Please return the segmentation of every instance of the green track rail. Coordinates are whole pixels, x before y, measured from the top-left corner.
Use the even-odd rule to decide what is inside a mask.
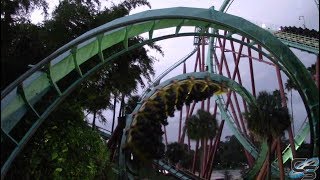
[[[309,119],[311,139],[313,140],[315,148],[314,154],[318,154],[319,150],[319,110],[318,91],[310,75],[304,66],[295,55],[291,52],[289,48],[269,32],[257,26],[242,18],[213,10],[214,9],[188,8],[181,7],[177,8],[172,8],[146,11],[114,20],[101,26],[89,31],[60,48],[36,65],[10,85],[1,93],[1,139],[6,138],[16,145],[12,152],[3,163],[1,169],[1,177],[4,177],[12,162],[35,132],[40,125],[57,106],[82,82],[99,69],[121,55],[140,47],[148,43],[176,37],[191,36],[204,36],[225,38],[244,45],[261,53],[279,66],[284,73],[298,86],[298,90],[304,102]],[[21,140],[12,136],[12,132],[20,120],[28,112],[33,113],[37,118]],[[39,101],[49,90],[55,90],[59,95],[47,108],[43,113],[39,113],[34,107],[35,103]],[[205,32],[180,32],[181,27],[202,27],[205,29],[210,27],[219,30],[224,30],[228,31],[228,36]],[[56,83],[72,71],[77,71],[80,77],[62,91]],[[91,59],[95,54],[101,58],[101,62],[84,74],[81,70],[80,65]],[[141,43],[128,47],[128,39],[144,33],[149,33],[149,39]],[[108,50],[109,47],[122,42],[125,48],[109,57],[103,57],[103,52]],[[174,27],[177,31],[158,37],[153,37],[154,31]],[[249,38],[253,43],[247,43],[237,39],[238,35]],[[261,51],[254,45],[261,45],[267,52]]]
[[[234,81],[227,78],[223,76],[212,73],[206,72],[195,72],[189,73],[179,75],[165,81],[155,87],[149,92],[145,95],[143,100],[139,103],[131,114],[127,116],[126,130],[130,129],[131,125],[133,121],[134,117],[133,115],[138,113],[144,106],[147,101],[146,100],[153,96],[160,90],[164,88],[169,88],[174,82],[178,83],[180,81],[184,81],[190,79],[191,77],[194,78],[194,81],[201,80],[210,80],[215,84],[219,84],[237,93],[241,96],[250,104],[256,104],[255,99],[246,89]],[[130,153],[126,154],[125,152],[120,153],[119,162],[121,169],[125,169],[123,173],[129,173],[131,172],[126,170],[126,167],[130,166],[130,157]],[[256,148],[246,139],[244,139],[244,136],[238,136],[241,142],[246,143],[244,145],[246,149],[253,149],[252,151],[250,150],[251,153],[255,153],[255,157],[259,156],[257,152],[254,148]],[[123,133],[121,144],[122,148],[126,145],[127,141],[127,133]],[[236,135],[238,131],[234,124],[228,124],[232,127],[232,132],[233,130]],[[225,118],[229,118],[229,121],[231,121],[229,116],[224,116]]]
[[[162,169],[167,171],[172,175],[178,179],[187,180],[192,180],[197,179],[199,178],[195,178],[195,175],[193,175],[183,172],[185,171],[178,170],[174,167],[171,165],[170,165],[164,161],[160,160],[154,160],[153,163],[155,165]],[[107,140],[111,138],[111,132],[100,127],[97,127],[97,130],[101,137]],[[119,171],[115,169],[118,173],[119,175]]]
[[[164,162],[165,161],[157,160],[159,161],[154,161],[153,163],[162,169],[167,171],[176,178],[178,179],[187,180],[194,180],[199,178],[194,178],[194,176],[192,176],[180,170],[178,170],[174,167]]]
[[[315,38],[308,37],[291,33],[278,31],[272,33],[285,44],[290,47],[291,47],[304,51],[318,55],[319,53],[319,39]]]
[[[268,151],[268,148],[267,143],[268,142],[264,141],[261,146],[260,151],[259,157],[256,160],[256,161],[254,165],[246,175],[245,179],[246,179],[250,180],[255,179],[255,178],[257,174],[261,169],[263,164],[266,159]]]

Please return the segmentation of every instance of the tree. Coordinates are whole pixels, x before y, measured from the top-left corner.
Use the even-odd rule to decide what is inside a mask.
[[[217,154],[216,163],[219,165],[216,167],[223,169],[229,169],[242,168],[246,162],[246,157],[242,146],[234,135],[231,136],[227,138],[226,136],[226,141],[221,141],[218,150]]]
[[[316,73],[316,63],[315,63],[313,64],[309,67],[307,69],[313,77]]]
[[[275,92],[272,94],[267,93],[265,90],[259,93],[257,100],[257,106],[249,105],[249,111],[245,115],[247,122],[249,130],[251,131],[261,139],[267,140],[268,144],[268,162],[269,168],[268,175],[271,179],[271,146],[272,141],[282,135],[284,131],[290,126],[290,116],[286,107],[281,107],[281,99],[279,94]]]
[[[291,112],[292,124],[293,134],[295,129],[294,127],[293,114],[293,107],[292,96],[292,92],[293,90],[297,90],[297,85],[292,81],[293,80],[288,78],[286,84],[285,82],[285,87],[287,91],[290,91],[290,106]],[[309,67],[307,69],[315,81],[315,79],[314,79],[316,72],[316,63],[313,64]]]
[[[196,115],[193,115],[188,118],[187,123],[187,132],[190,139],[196,140],[196,148],[194,156],[193,165],[192,171],[194,171],[196,167],[195,166],[195,161],[198,151],[199,141],[200,139],[202,143],[203,155],[202,161],[205,161],[205,155],[207,147],[204,145],[207,144],[207,139],[212,139],[215,137],[217,130],[217,122],[214,116],[208,112],[205,111],[201,109],[199,109]]]
[[[125,110],[125,114],[131,114],[137,105],[138,101],[139,103],[140,97],[141,96],[136,95],[134,96],[130,96],[127,102],[126,101]]]
[[[165,156],[169,159],[170,163],[171,163],[174,165],[178,164],[187,169],[190,168],[191,168],[192,159],[192,155],[193,153],[188,151],[188,146],[187,144],[183,144],[183,145],[177,142],[172,143],[168,144]]]
[[[28,145],[15,161],[6,178],[11,179],[18,179],[22,177],[29,179],[41,179],[45,177],[52,177],[55,179],[67,178],[68,179],[79,178],[92,179],[97,176],[100,176],[108,165],[107,163],[108,157],[108,153],[104,143],[96,131],[92,131],[85,121],[83,121],[84,115],[81,106],[71,103],[70,97],[66,102],[62,104],[60,108],[53,112],[44,123],[31,140]]]
[[[126,0],[117,5],[101,10],[97,8],[101,2],[97,0],[73,0],[69,1],[63,0],[59,4],[53,13],[50,19],[46,19],[42,24],[34,25],[27,20],[23,21],[19,21],[13,18],[10,24],[1,15],[1,25],[6,23],[10,30],[10,35],[0,33],[7,38],[1,41],[2,47],[6,47],[6,53],[1,55],[1,63],[6,71],[2,71],[2,83],[1,88],[5,87],[28,69],[28,65],[34,64],[64,44],[93,28],[112,20],[129,14],[131,10],[139,6],[145,5],[151,6],[146,0]],[[60,106],[55,112],[55,116],[51,120],[53,124],[51,127],[58,126],[60,131],[55,132],[55,136],[61,138],[60,142],[66,142],[72,139],[74,134],[81,131],[89,132],[87,126],[80,125],[84,123],[84,116],[72,119],[72,123],[68,125],[61,123],[57,117],[63,116],[63,112],[73,111],[72,107],[77,106],[82,114],[85,110],[92,113],[104,121],[105,119],[102,114],[103,109],[112,108],[110,101],[113,92],[117,92],[128,95],[137,88],[138,84],[143,84],[143,77],[149,80],[154,73],[153,66],[155,59],[147,54],[147,50],[143,47],[138,49],[133,53],[124,55],[115,60],[112,65],[106,67],[92,76],[70,95],[68,99],[70,107]],[[92,157],[100,157],[100,151],[93,151],[90,158],[84,155],[74,156],[74,161],[67,161],[73,166],[77,167],[77,160],[86,157],[88,161]],[[38,147],[31,143],[26,148],[26,152],[32,151],[35,148],[44,149],[41,138],[42,134],[38,133],[34,138],[39,141]],[[125,47],[120,43],[111,48],[108,52],[104,51],[104,56],[107,57],[119,50]],[[99,60],[97,56],[89,60],[89,63],[81,66],[81,70],[85,72]],[[142,37],[134,37],[129,40],[129,46],[143,41]],[[82,142],[79,144],[87,143],[82,139],[92,139],[90,133],[80,134]],[[66,79],[63,83],[58,82],[58,86],[62,87],[74,80],[73,74],[70,79]],[[149,44],[150,48],[162,53],[160,47],[153,44]],[[46,150],[50,156],[57,144],[52,146],[48,146]],[[84,161],[90,167],[94,170],[98,167],[89,162]],[[71,136],[60,134],[66,132],[73,133],[71,139],[63,139]],[[38,167],[46,167],[45,160],[36,165]],[[58,174],[69,172],[62,169],[57,169]],[[5,7],[6,0],[1,1],[1,8]],[[20,168],[27,167],[29,162],[25,162],[24,166],[19,166]],[[98,172],[88,172],[89,176],[96,174]],[[80,173],[84,173],[90,170],[82,169]],[[74,119],[79,120],[81,118],[82,122],[73,122]],[[32,156],[30,160],[34,160],[37,156]],[[74,124],[75,130],[71,129]],[[77,177],[71,175],[66,177]],[[69,173],[74,172],[70,169]],[[31,5],[34,1],[30,1]],[[42,126],[50,126],[46,124]],[[77,141],[78,137],[74,137]],[[80,143],[76,141],[73,143]]]
[[[28,64],[34,64],[45,57],[63,44],[69,41],[63,41],[55,47],[49,46],[48,42],[58,43],[60,39],[59,36],[49,36],[45,31],[46,27],[40,24],[36,25],[32,24],[30,20],[30,16],[34,9],[42,9],[46,20],[48,16],[48,2],[45,0],[1,0],[1,62],[2,66],[1,79],[1,89],[3,89],[18,77],[30,68]],[[71,0],[70,3],[83,4],[94,9],[100,4],[100,0]],[[60,32],[52,31],[50,34],[56,33],[63,37],[68,37]],[[64,1],[59,4],[61,4],[67,1]],[[71,7],[69,11],[73,10]]]

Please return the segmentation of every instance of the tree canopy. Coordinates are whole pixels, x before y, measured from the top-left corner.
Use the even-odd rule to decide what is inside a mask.
[[[102,115],[104,110],[114,108],[110,101],[111,97],[117,99],[118,95],[128,96],[137,89],[138,85],[144,85],[145,81],[150,81],[154,73],[153,64],[156,59],[148,54],[147,48],[141,47],[134,52],[124,55],[113,61],[112,65],[106,66],[83,83],[67,98],[43,124],[14,163],[8,175],[14,178],[21,177],[21,174],[32,179],[45,177],[64,178],[80,178],[91,179],[100,177],[105,179],[104,171],[107,164],[108,154],[106,147],[99,135],[86,124],[84,112],[94,113],[103,121],[110,120]],[[147,0],[126,0],[118,4],[114,4],[110,7],[100,8],[101,0],[62,0],[50,15],[47,11],[48,2],[44,0],[33,0],[29,1],[21,0],[1,0],[1,53],[1,89],[3,89],[31,67],[58,48],[89,30],[120,17],[128,15],[132,9],[141,6],[151,6]],[[42,8],[46,15],[46,20],[38,24],[32,24],[30,20],[30,13],[37,8]],[[28,122],[15,127],[15,136],[21,136],[26,128],[32,125],[28,113],[24,118]],[[124,48],[122,44],[117,44],[107,52],[103,52],[105,58]],[[80,68],[85,72],[87,67],[95,65],[99,58],[95,56]],[[62,83],[57,83],[61,88],[78,77],[71,73]],[[143,41],[143,37],[134,37],[129,40],[129,46]],[[148,44],[149,48],[163,54],[160,47],[154,44]],[[45,104],[48,99],[44,98],[37,104]],[[1,147],[5,145],[2,140]]]
[[[216,120],[213,115],[208,112],[201,109],[199,109],[196,115],[192,115],[192,116],[188,118],[187,123],[187,132],[190,138],[196,140],[205,138],[212,139],[215,137],[217,129],[217,124]]]
[[[281,135],[285,129],[287,129],[290,125],[290,116],[286,107],[282,107],[281,103],[281,99],[280,95],[278,91],[274,91],[273,94],[270,94],[265,91],[263,91],[258,94],[257,101],[258,106],[249,106],[249,112],[245,114],[246,119],[248,124],[248,128],[261,138],[267,138],[271,136],[275,138]]]

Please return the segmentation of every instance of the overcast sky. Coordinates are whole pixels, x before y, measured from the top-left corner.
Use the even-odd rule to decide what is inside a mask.
[[[304,23],[307,28],[319,30],[319,12],[314,1],[314,0],[257,0],[235,0],[227,11],[227,13],[242,17],[250,21],[259,25],[266,24],[268,27],[277,28],[281,26],[292,26],[303,27]],[[165,54],[164,56],[151,51],[150,55],[154,56],[160,60],[155,63],[156,76],[160,74],[167,68],[193,50],[193,37],[186,37],[184,38],[176,38],[157,42],[157,44],[161,46]],[[153,9],[157,9],[175,7],[188,7],[207,8],[214,6],[217,11],[224,0],[216,0],[212,1],[208,0],[149,0]],[[277,87],[277,83],[275,74],[275,70],[271,66],[254,62],[254,68],[256,81],[257,91],[265,90],[272,91]],[[301,122],[305,119],[306,115],[305,109],[300,97],[297,92],[293,92],[294,116],[297,123],[295,130],[296,132],[299,128]],[[293,51],[307,67],[314,63],[316,59],[315,55],[297,50],[293,50]],[[171,118],[168,128],[169,141],[176,141],[178,122],[177,120],[178,116]],[[245,59],[243,63],[241,60],[240,66],[243,82],[245,87],[249,87],[249,80],[248,65]],[[33,22],[38,22],[42,20],[39,12],[35,12],[32,16]],[[181,73],[183,68],[179,67],[171,73],[167,78],[172,77]],[[188,68],[190,72],[194,65],[195,56],[194,56],[189,59]],[[131,12],[131,14],[136,13],[150,9],[147,7],[139,7]],[[230,134],[229,128],[224,128],[223,137]],[[121,1],[111,1],[106,3],[102,4],[108,6],[112,2],[116,4]],[[58,1],[53,1],[50,5],[51,9],[56,5]],[[107,119],[111,119],[111,112],[106,113]],[[304,16],[304,19],[299,20],[299,16]],[[111,123],[107,123],[107,128],[110,128]],[[231,63],[230,65],[231,72],[233,69]],[[231,58],[231,56],[227,54],[227,58]],[[283,73],[283,79],[286,79],[285,75]],[[287,95],[290,99],[290,94]]]

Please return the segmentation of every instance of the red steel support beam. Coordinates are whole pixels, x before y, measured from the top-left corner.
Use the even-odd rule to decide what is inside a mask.
[[[189,112],[189,116],[191,116],[193,113],[196,103],[194,102],[193,101],[191,108]]]
[[[275,146],[277,146],[276,150],[278,159],[278,164],[280,171],[280,180],[284,180],[285,173],[284,172],[283,161],[282,157],[281,144],[281,140],[279,136],[276,140],[277,141],[277,145]]]
[[[238,50],[238,54],[237,58],[235,53],[233,53],[234,62],[235,64],[235,68],[232,76],[232,80],[234,80],[236,75],[237,75],[238,81],[241,86],[242,84],[242,82],[240,72],[238,66],[239,68],[240,57],[242,52],[243,46],[243,44],[240,44],[239,51]],[[246,102],[245,102],[244,98],[242,98],[243,104],[245,111],[246,112],[248,111],[247,108]],[[232,51],[235,52],[234,44],[233,41],[230,41],[231,45]],[[244,39],[246,38],[242,37],[242,41],[246,40]]]
[[[278,83],[280,91],[282,105],[283,107],[287,107],[286,97],[285,95],[283,83],[281,75],[280,69],[277,65],[276,67],[276,73],[278,81]]]
[[[248,48],[249,64],[250,70],[251,80],[252,92],[254,97],[256,97],[255,83],[253,69],[252,58],[249,57],[253,56],[251,54],[251,49],[249,46]],[[250,43],[250,41],[247,37],[247,43]]]
[[[199,66],[199,71],[200,73],[202,69],[201,56],[200,47],[199,49],[199,57],[198,55],[197,59]]]
[[[240,127],[239,121],[235,112],[232,101],[231,100],[231,95],[232,94],[228,93],[227,98],[227,102],[226,106],[227,108],[230,102],[231,104],[231,110],[235,118],[235,122],[238,128],[241,130],[241,125]],[[245,150],[245,154],[247,158],[249,165],[252,166],[254,161],[252,156]],[[235,74],[237,73],[238,67],[240,56],[241,54],[239,53],[238,58],[238,63],[234,63],[236,64],[235,69],[233,76],[233,81],[235,78]],[[231,75],[227,64],[226,59],[224,59],[225,65],[226,63],[226,68],[229,79]],[[238,109],[238,113],[241,115],[239,104],[237,100],[237,97],[235,96],[236,101]],[[243,119],[241,119],[242,115],[240,118],[241,124],[245,131],[245,125],[244,127]],[[241,45],[239,49],[239,52],[241,52],[242,50],[242,46],[244,45]],[[238,80],[239,78],[241,83],[241,79],[238,71]],[[219,42],[221,45],[221,41],[219,38]],[[235,53],[234,56],[235,58]],[[224,53],[223,51],[222,53]],[[244,41],[244,38],[243,39]]]
[[[277,65],[276,67],[276,71],[280,93],[282,101],[282,105],[283,107],[287,107],[286,97],[285,96],[283,84],[281,74],[280,69]],[[288,132],[290,145],[292,153],[292,155],[295,159],[296,155],[296,153],[294,139],[292,132],[292,127],[290,127],[292,126],[288,127]]]
[[[243,46],[243,44],[240,44],[240,46],[238,55],[237,59],[235,53],[233,53],[235,64],[235,68],[232,79],[234,80],[237,73],[238,81],[242,84],[241,80],[240,73],[238,70],[238,66],[242,50]],[[252,166],[254,161],[252,156],[246,151],[245,151],[248,161],[249,165]],[[221,70],[222,71],[223,62],[222,60],[220,64],[216,58],[215,61],[217,65],[219,70],[219,74],[222,74]],[[231,99],[230,98],[231,93],[228,94],[227,107]],[[219,41],[220,47],[225,47],[225,40],[223,46],[220,39],[218,39]],[[247,111],[247,107],[243,98],[243,102],[246,113]],[[214,113],[215,116],[216,114],[217,108],[217,104],[215,104]],[[235,52],[234,47],[234,45],[232,41],[231,40],[231,45],[233,49],[233,52]],[[240,126],[237,119],[235,122],[237,125],[237,127],[241,127]],[[244,39],[246,38],[242,37],[242,41],[246,40]],[[224,53],[222,50],[222,59],[224,54]],[[235,114],[234,113],[235,118],[237,118]],[[229,73],[229,77],[230,79],[230,75]],[[243,125],[243,121],[242,119],[242,123]],[[244,124],[243,127],[244,128],[245,128]],[[231,106],[233,106],[232,104]]]
[[[215,103],[213,113],[213,115],[216,119],[217,109],[217,103]]]
[[[230,42],[232,50],[233,57],[235,65],[235,68],[233,73],[232,78],[234,81],[236,74],[237,76],[237,78],[240,85],[242,85],[242,83],[239,68],[238,68],[240,60],[241,54],[242,54],[243,44],[240,44],[240,46],[237,54],[239,55],[237,57],[236,55],[233,41],[231,39]],[[246,156],[250,167],[252,167],[252,166],[254,162],[254,158],[244,149],[245,153]],[[248,135],[247,132],[246,127],[244,124],[243,117],[241,116],[240,118],[240,122],[243,128],[245,135],[249,136]],[[243,97],[242,96],[242,100],[245,112],[248,112],[246,103]],[[241,115],[242,115],[240,111],[239,103],[237,102],[236,102],[237,104],[238,113]],[[242,37],[242,41],[246,40],[245,39],[245,37]],[[237,101],[237,99],[235,100]]]
[[[240,108],[238,100],[236,96],[236,94],[234,91],[233,94],[236,104],[236,108],[240,118],[240,122],[244,133],[247,135],[247,131],[245,126],[244,123],[242,114]]]
[[[220,63],[219,63],[216,59],[217,62],[219,75],[220,74],[222,74],[223,62],[225,48],[226,42],[226,38],[223,39],[223,43],[221,45],[221,41],[220,38],[218,38],[220,46],[222,47],[221,52],[222,52],[221,54]],[[224,35],[226,35],[227,31],[224,31]],[[220,66],[218,65],[220,64]]]
[[[241,126],[240,126],[238,118],[233,105],[231,98],[231,92],[229,92],[227,98],[227,102],[226,107],[228,107],[228,102],[230,102],[231,111],[235,119],[237,125],[240,130],[241,130]],[[226,62],[226,58],[224,53],[222,50],[221,59],[224,60],[220,63],[220,67],[224,66],[223,65],[224,62],[225,64],[225,66],[227,74],[228,77],[231,78],[231,76],[227,61]],[[221,46],[221,40],[222,39],[218,38],[218,41]],[[221,74],[222,74],[222,69],[223,68],[219,68],[219,70],[221,69],[221,71],[218,72]],[[225,37],[224,40],[226,40]],[[237,98],[236,95],[235,98]],[[225,43],[225,41],[223,42]],[[225,44],[223,45],[225,46]]]
[[[209,157],[209,161],[207,162],[209,162],[206,166],[204,172],[204,174],[207,174],[206,177],[207,178],[211,177],[211,175],[213,168],[213,164],[215,156],[216,153],[219,146],[221,136],[224,125],[224,121],[226,120],[222,120],[220,124],[220,125],[217,136],[216,136],[215,140],[214,147],[210,153]]]
[[[194,109],[195,103],[195,101],[192,105],[191,110],[191,114],[189,115],[190,106],[189,105],[186,109],[186,119],[184,125],[182,129],[182,134],[178,137],[179,139],[179,143],[184,143],[185,134],[186,128],[186,122],[188,117],[191,116],[192,113]],[[201,69],[200,50],[200,45],[198,45],[197,49],[198,47],[195,63],[194,68],[194,72],[196,72],[196,70],[199,63],[199,69]],[[184,73],[186,73],[186,66],[184,62],[183,74]],[[188,136],[188,145],[190,149],[190,140]],[[181,121],[182,123],[182,111],[180,114]],[[180,133],[179,134],[181,133],[180,129],[179,128]]]
[[[246,54],[242,54],[244,53],[240,54],[240,57],[240,58],[242,57],[251,58],[253,60],[261,62],[271,66],[276,66],[271,62],[270,62],[263,60],[260,59],[252,56],[250,56]],[[239,53],[236,52],[232,50],[226,49],[225,48],[225,52],[231,52],[235,54],[239,54]],[[216,46],[214,47],[218,48],[220,48],[222,47]],[[231,39],[230,41],[232,41]]]
[[[187,106],[186,111],[185,125],[184,125],[181,137],[180,142],[182,144],[184,144],[184,142],[186,131],[186,126],[187,120],[189,116],[188,116],[190,108],[190,106]]]
[[[262,52],[262,48],[261,45],[258,44],[259,54],[259,59],[263,61],[263,56],[261,52]]]
[[[200,55],[200,48],[198,45],[198,48],[196,58],[194,69],[194,71],[195,73],[198,65],[198,59]],[[200,66],[200,65],[199,64],[199,66]]]

